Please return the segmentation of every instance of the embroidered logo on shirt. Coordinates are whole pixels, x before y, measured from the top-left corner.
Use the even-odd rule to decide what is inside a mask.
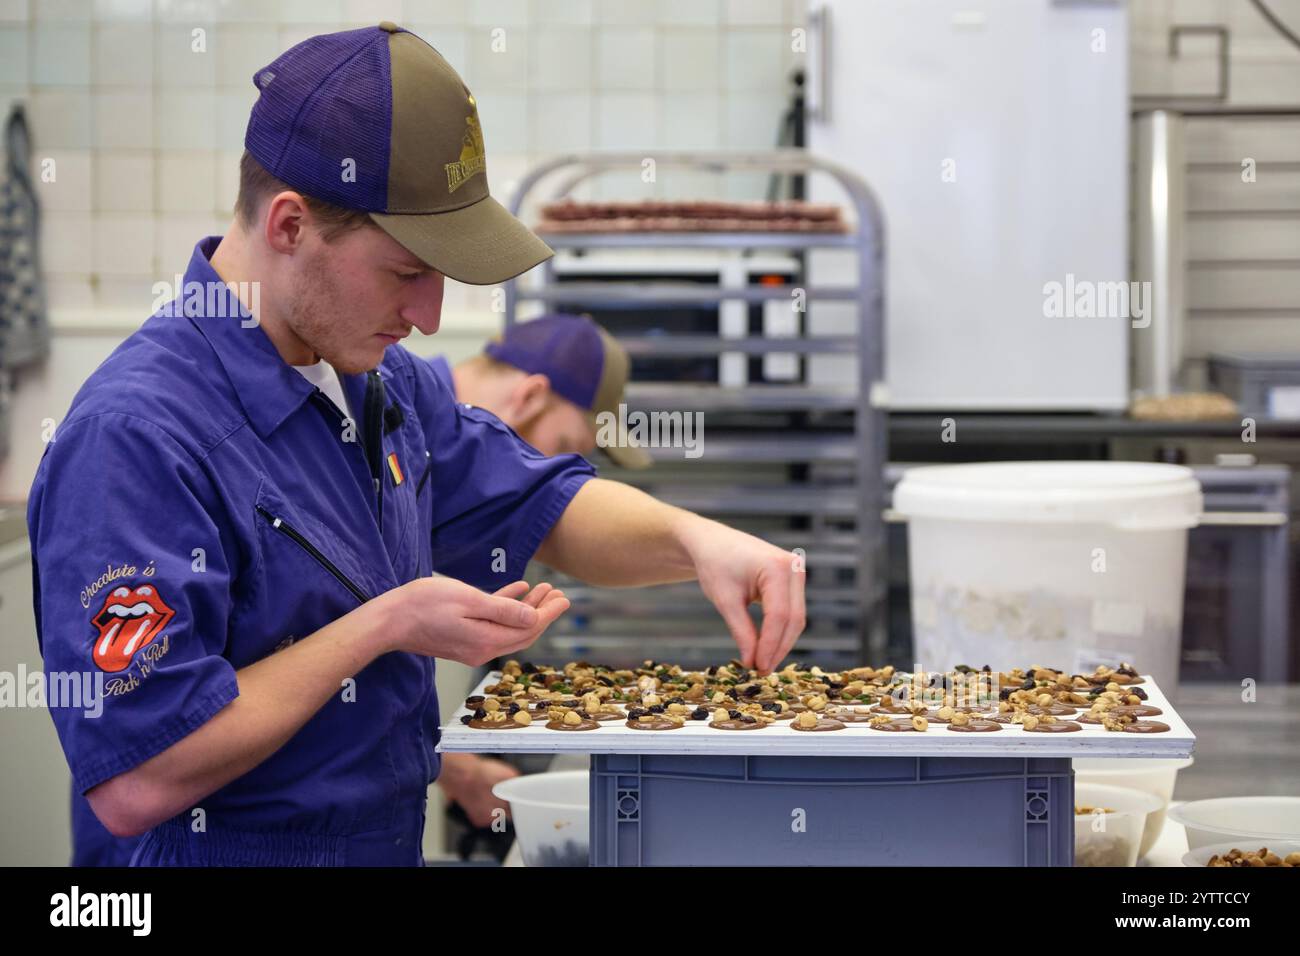
[[[125,670],[136,653],[154,640],[174,615],[174,611],[162,600],[154,585],[146,584],[133,588],[122,586],[115,588],[105,599],[104,606],[91,622],[98,632],[93,651],[94,662],[103,671],[114,673]]]

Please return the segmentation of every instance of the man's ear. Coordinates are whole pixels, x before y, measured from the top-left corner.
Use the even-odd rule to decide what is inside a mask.
[[[302,243],[305,224],[310,215],[302,196],[295,191],[285,190],[268,199],[264,227],[264,237],[267,243],[274,251],[291,255]]]
[[[532,373],[517,382],[511,394],[510,401],[513,420],[519,423],[521,427],[531,423],[545,411],[549,404],[552,394],[549,379],[546,375],[539,373]]]

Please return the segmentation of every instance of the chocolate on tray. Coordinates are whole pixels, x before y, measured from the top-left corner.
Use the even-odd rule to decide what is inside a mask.
[[[827,671],[815,665],[792,663],[773,673],[761,674],[734,661],[697,670],[650,660],[635,668],[614,668],[578,661],[555,667],[510,660],[483,693],[466,698],[462,724],[475,729],[500,730],[540,725],[556,731],[591,730],[606,722],[646,731],[675,730],[695,724],[724,732],[786,726],[801,732],[875,729],[890,732],[922,732],[942,728],[961,733],[985,733],[1008,729],[1034,733],[1072,733],[1087,725],[1113,732],[1160,733],[1170,729],[1166,723],[1144,719],[1162,714],[1147,702],[1140,675],[1128,664],[1080,675],[1037,665],[998,672],[961,665],[947,672],[905,672],[890,666]]]

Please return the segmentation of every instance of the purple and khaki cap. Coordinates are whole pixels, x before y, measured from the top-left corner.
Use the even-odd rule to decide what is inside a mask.
[[[630,374],[630,361],[625,350],[608,332],[587,316],[552,314],[512,325],[486,345],[485,354],[529,373],[546,375],[554,392],[586,411],[593,429],[599,430],[598,415],[606,412],[619,421],[619,409]],[[652,461],[648,453],[640,446],[616,445],[599,446],[615,463],[628,468],[647,468]]]
[[[547,260],[554,252],[489,194],[484,143],[475,100],[459,75],[430,44],[387,20],[378,26],[315,36],[297,44],[252,77],[261,94],[251,110],[244,146],[270,174],[308,196],[342,207],[367,212],[380,228],[429,266],[457,281],[480,286],[505,281]]]

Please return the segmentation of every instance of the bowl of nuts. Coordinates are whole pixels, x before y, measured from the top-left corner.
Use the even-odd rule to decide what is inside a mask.
[[[1266,846],[1234,842],[1208,845],[1187,852],[1182,858],[1183,866],[1195,867],[1300,867],[1300,842],[1293,841],[1272,842]]]
[[[1075,782],[1075,867],[1131,867],[1136,865],[1142,837],[1148,815],[1161,809],[1162,803],[1159,797],[1138,789],[1098,784]]]
[[[525,866],[587,866],[589,841],[589,770],[573,770],[522,775],[498,783],[491,789],[494,795],[510,804],[511,816]]]
[[[1072,761],[1077,786],[1082,783],[1094,783],[1133,788],[1154,794],[1161,799],[1161,808],[1148,817],[1138,854],[1140,860],[1150,851],[1163,830],[1168,806],[1174,791],[1178,772],[1192,765],[1192,757],[1175,759],[1161,758],[1077,758]]]
[[[1171,808],[1168,814],[1170,819],[1184,826],[1189,849],[1194,849],[1235,840],[1242,849],[1275,843],[1300,841],[1300,797],[1278,796],[1246,796],[1217,798],[1187,802]]]

